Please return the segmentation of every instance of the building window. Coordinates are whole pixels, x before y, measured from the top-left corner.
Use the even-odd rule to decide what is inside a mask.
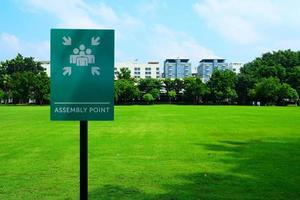
[[[150,70],[151,72],[151,68],[146,67],[145,70]]]
[[[151,78],[151,76],[145,76],[145,78]]]
[[[140,76],[134,76],[134,78],[140,78]]]
[[[158,72],[157,70],[156,74],[160,74],[159,70]]]
[[[146,71],[145,74],[150,75],[151,75],[151,71],[149,72]]]
[[[140,75],[140,72],[134,72],[135,75]]]
[[[156,68],[157,71],[159,71],[159,68]]]
[[[139,71],[140,69],[141,68],[138,67],[134,68],[134,70]]]
[[[160,76],[156,76],[156,78],[160,78]]]

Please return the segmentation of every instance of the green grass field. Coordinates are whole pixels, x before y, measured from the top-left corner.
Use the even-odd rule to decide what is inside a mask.
[[[161,199],[179,200],[184,199],[217,199],[234,199],[238,200],[247,199],[284,199],[295,200],[300,198],[300,108],[294,107],[250,107],[218,106],[187,106],[163,105],[159,106],[115,106],[115,122],[89,122],[89,199],[144,199],[148,200]],[[39,199],[79,199],[79,122],[50,122],[49,117],[49,107],[21,106],[0,106],[0,200]]]

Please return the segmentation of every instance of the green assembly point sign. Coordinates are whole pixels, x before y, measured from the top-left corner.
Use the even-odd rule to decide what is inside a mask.
[[[51,120],[114,120],[114,30],[98,30],[64,29],[52,29],[51,32]]]

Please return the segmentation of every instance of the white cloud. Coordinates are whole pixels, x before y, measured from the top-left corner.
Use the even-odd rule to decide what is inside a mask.
[[[25,44],[24,55],[31,56],[35,55],[34,56],[36,60],[50,60],[50,42],[48,41],[40,41],[36,43],[30,42]],[[34,54],[32,53],[33,51],[34,53]]]
[[[80,0],[63,0],[65,1],[57,0],[28,0],[24,2],[28,5],[28,9],[37,11],[41,11],[49,13],[53,15],[58,18],[60,21],[59,27],[66,27],[70,28],[75,27],[75,26],[80,28],[97,27],[98,25],[91,19],[86,11],[84,2]]]
[[[2,52],[1,50],[1,55],[0,59],[8,59],[13,58],[18,54],[16,53],[20,53],[25,56],[32,56],[36,58],[34,59],[41,60],[49,60],[50,54],[50,45],[49,41],[31,42],[21,40],[16,36],[12,34],[6,33],[1,33],[0,36],[0,49],[4,51]]]
[[[101,29],[114,29],[116,36],[116,43],[120,44],[119,43],[133,37],[134,33],[142,27],[143,27],[143,23],[139,19],[128,14],[123,12],[119,13],[111,7],[106,4],[101,2],[93,3],[89,3],[84,0],[25,0],[22,9],[24,11],[36,13],[44,13],[48,14],[53,18],[58,20],[58,24],[54,25],[54,27],[63,28],[78,28]],[[50,51],[50,45],[40,44],[36,44],[36,46],[43,47],[38,49],[41,55],[43,48],[45,51],[44,55]],[[37,49],[31,53],[35,56],[37,52]],[[117,49],[116,48],[117,52],[122,52],[122,49]],[[117,53],[117,55],[124,55],[124,53]]]
[[[29,9],[34,9],[40,11],[45,11],[51,14],[60,20],[59,27],[66,28],[107,28],[121,30],[126,27],[130,30],[142,25],[142,24],[138,19],[128,15],[124,14],[119,14],[113,9],[109,6],[101,2],[92,4],[87,2],[83,0],[63,0],[65,1],[57,0],[26,0]]]
[[[142,27],[143,27],[143,23],[138,19],[125,13],[119,13],[111,7],[102,2],[98,3],[88,3],[84,0],[63,0],[65,1],[57,0],[28,0],[26,1],[28,9],[32,10],[36,12],[46,12],[59,20],[58,28],[73,28],[106,29],[114,29],[116,37],[116,44],[127,40],[133,37],[134,33]],[[121,52],[121,49],[115,49],[119,52]],[[118,53],[116,56],[123,55]],[[119,48],[118,44],[115,48]]]
[[[49,14],[58,20],[58,26],[65,28],[111,28],[116,30],[116,59],[119,60],[128,58],[133,59],[142,56],[146,59],[162,60],[168,57],[184,57],[194,59],[196,62],[203,57],[209,57],[215,55],[212,51],[202,46],[192,37],[185,33],[175,31],[162,25],[158,25],[151,23],[145,24],[136,16],[131,15],[126,12],[119,12],[103,2],[93,3],[88,3],[84,0],[67,0],[63,1],[59,0],[26,0],[26,8],[35,12],[44,12]],[[139,11],[143,10],[149,12],[154,12],[161,5],[160,1],[154,0],[143,4],[143,7],[139,7]],[[43,45],[39,44],[40,49],[39,52],[42,53],[43,49],[48,48],[47,45]],[[33,56],[38,51],[33,51]],[[44,52],[49,52],[49,48],[47,51]]]
[[[294,38],[290,39],[283,39],[278,41],[274,41],[273,45],[264,45],[258,46],[254,49],[261,54],[268,52],[276,51],[280,50],[289,49],[293,50],[298,51],[300,50],[300,39],[298,38]]]
[[[289,31],[284,33],[287,35],[282,35],[282,29],[291,30],[295,31],[300,30],[299,23],[295,20],[299,17],[298,10],[300,5],[299,1],[291,0],[287,0],[283,1],[279,0],[204,0],[194,4],[194,9],[198,15],[202,18],[209,27],[222,35],[227,39],[238,44],[244,44],[263,43],[270,40],[280,39],[284,37],[290,37]]]
[[[4,52],[15,52],[20,50],[21,48],[19,40],[16,36],[8,33],[1,33],[0,36],[0,49],[2,49],[4,54]]]
[[[161,60],[168,58],[177,58],[177,57],[190,59],[195,66],[200,59],[210,57],[215,57],[214,52],[202,46],[192,37],[183,32],[179,32],[172,30],[166,26],[160,25],[156,25],[151,33],[151,37],[149,37],[149,54],[153,57],[157,58]]]
[[[163,0],[158,1],[160,0],[149,0],[147,1],[142,3],[139,7],[139,12],[142,13],[146,13],[148,14],[152,12],[156,11],[161,4],[163,4],[165,3],[161,1]]]

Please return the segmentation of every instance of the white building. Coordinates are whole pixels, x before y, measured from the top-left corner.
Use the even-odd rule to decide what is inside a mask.
[[[244,64],[240,62],[230,62],[232,63],[228,63],[229,69],[236,73],[236,74],[240,73],[240,69],[244,66]]]
[[[49,78],[50,76],[50,61],[38,61],[40,62],[42,67],[45,69],[48,76]]]
[[[114,72],[115,78],[116,80],[118,72],[120,72],[120,69],[123,68],[129,69],[131,73],[131,77],[138,78],[161,78],[159,63],[160,62],[155,62],[139,63],[135,61],[133,62],[119,62],[115,64]]]

